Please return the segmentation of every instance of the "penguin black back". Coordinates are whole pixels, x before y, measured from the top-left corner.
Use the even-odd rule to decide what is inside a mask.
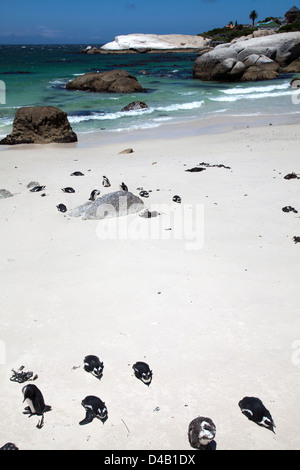
[[[84,419],[85,420],[80,421],[79,425],[84,425],[89,423],[93,421],[94,417],[99,419],[104,423],[108,418],[108,413],[107,408],[104,402],[99,398],[95,396],[88,396],[83,399],[81,403],[83,407],[84,407],[86,411],[86,415]]]
[[[254,422],[260,426],[263,426],[275,433],[274,429],[275,425],[272,417],[270,413],[259,398],[255,397],[247,397],[247,396],[240,400],[238,404],[240,408],[242,413],[250,420]]]

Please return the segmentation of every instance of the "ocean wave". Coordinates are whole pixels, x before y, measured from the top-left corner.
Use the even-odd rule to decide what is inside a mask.
[[[163,107],[159,107],[155,108],[156,110],[161,111],[173,111],[186,110],[190,110],[199,108],[203,105],[204,101],[205,100],[200,100],[202,101],[197,101],[186,103],[177,104],[173,104]]]
[[[234,102],[240,100],[252,100],[264,98],[273,98],[278,97],[291,96],[294,94],[295,90],[288,90],[290,91],[266,92],[258,92],[250,94],[244,95],[246,94],[237,94],[232,96],[228,96],[210,97],[208,98],[212,101],[221,102]]]
[[[250,87],[238,87],[222,90],[220,90],[222,93],[232,95],[248,94],[255,93],[260,93],[271,92],[277,90],[284,90],[290,88],[290,83],[288,82],[284,82],[286,83],[280,84],[269,85]]]
[[[146,115],[152,114],[157,111],[162,112],[173,112],[185,110],[190,110],[200,108],[204,102],[204,101],[197,102],[174,104],[166,106],[150,107],[146,109],[141,110],[121,111],[106,113],[104,111],[84,113],[80,112],[67,116],[71,124],[96,120],[114,120],[139,116],[140,117]]]

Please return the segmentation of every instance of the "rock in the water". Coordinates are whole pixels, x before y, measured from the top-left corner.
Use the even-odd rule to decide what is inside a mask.
[[[70,90],[78,90],[96,92],[119,93],[124,93],[141,92],[145,91],[141,85],[135,77],[124,70],[111,70],[113,71],[99,72],[95,72],[89,73],[79,76],[67,83],[66,88]]]
[[[40,144],[51,143],[68,143],[77,141],[77,136],[73,131],[68,121],[67,114],[58,108],[51,106],[39,106],[35,107],[23,107],[18,109],[15,115],[12,133],[8,135],[0,141],[0,144],[6,145],[25,144],[29,144],[36,143]]]
[[[123,216],[138,212],[144,209],[144,202],[138,197],[130,192],[116,191],[104,195],[98,198],[93,202],[89,201],[75,208],[69,212],[69,215],[73,217],[81,217],[84,219],[94,219],[98,220],[108,218]]]
[[[146,103],[139,101],[135,101],[122,108],[121,110],[122,112],[129,111],[134,111],[148,109],[148,107]]]

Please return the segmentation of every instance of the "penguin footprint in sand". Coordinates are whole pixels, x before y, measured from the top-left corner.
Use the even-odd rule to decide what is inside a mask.
[[[22,388],[23,398],[24,396],[23,403],[25,400],[28,406],[25,409],[24,414],[29,414],[29,418],[33,415],[41,415],[42,417],[41,421],[38,423],[37,427],[40,428],[43,426],[44,418],[44,413],[51,410],[51,406],[45,404],[43,396],[41,392],[36,385],[32,384],[28,384]]]
[[[152,372],[149,367],[149,365],[144,362],[138,361],[132,367],[134,371],[136,377],[144,383],[149,386],[152,380]]]
[[[87,396],[82,400],[81,405],[85,408],[86,412],[86,416],[83,420],[78,423],[81,425],[85,425],[93,421],[94,417],[99,419],[104,423],[108,418],[108,413],[107,408],[104,402],[99,398],[95,396]]]
[[[90,373],[99,379],[101,379],[103,375],[104,364],[100,361],[98,357],[94,355],[89,355],[84,358],[84,370]]]
[[[250,420],[254,422],[260,426],[263,426],[275,433],[274,429],[275,425],[272,417],[270,413],[259,398],[253,397],[244,397],[238,404],[240,408],[242,413]]]

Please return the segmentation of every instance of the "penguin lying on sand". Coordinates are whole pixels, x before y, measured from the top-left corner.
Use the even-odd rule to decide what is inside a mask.
[[[149,386],[152,380],[152,372],[149,367],[149,365],[144,362],[138,361],[132,367],[134,371],[136,377],[144,383]]]
[[[259,398],[253,397],[244,397],[238,404],[242,412],[249,420],[253,421],[260,426],[263,426],[275,433],[274,429],[275,425],[272,417],[270,413]]]
[[[99,379],[101,379],[103,375],[104,364],[100,361],[98,357],[94,355],[89,355],[84,358],[84,370],[90,373]]]
[[[80,425],[84,425],[89,423],[93,421],[94,417],[99,419],[104,423],[108,418],[108,414],[106,406],[104,402],[99,398],[95,396],[88,396],[83,399],[81,403],[84,408],[85,408],[86,412],[86,416],[83,420],[79,422]]]
[[[190,422],[188,430],[188,439],[191,447],[201,450],[216,450],[216,443],[212,440],[215,438],[216,430],[216,426],[210,418],[199,416]]]

